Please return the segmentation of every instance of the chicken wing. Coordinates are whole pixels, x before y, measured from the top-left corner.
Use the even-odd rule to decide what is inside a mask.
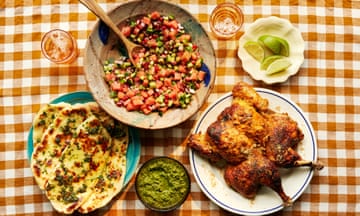
[[[237,100],[240,99],[247,102],[249,104],[255,108],[259,111],[267,111],[268,109],[268,100],[265,99],[260,96],[253,87],[248,84],[244,82],[238,82],[233,88],[232,93],[234,100],[233,98],[233,103],[236,103]]]

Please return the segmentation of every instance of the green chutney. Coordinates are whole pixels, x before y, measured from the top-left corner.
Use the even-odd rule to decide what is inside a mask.
[[[161,211],[174,209],[180,206],[186,198],[190,190],[190,178],[184,166],[174,159],[167,157],[156,157],[146,162],[140,169],[137,175],[135,185],[137,194],[144,205],[151,209]]]

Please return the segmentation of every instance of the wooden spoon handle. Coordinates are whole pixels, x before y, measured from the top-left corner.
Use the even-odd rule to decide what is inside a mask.
[[[98,17],[115,32],[121,39],[125,44],[127,40],[127,39],[122,33],[120,30],[110,18],[106,13],[99,5],[95,0],[79,0],[79,2],[83,4],[85,6],[91,11]]]

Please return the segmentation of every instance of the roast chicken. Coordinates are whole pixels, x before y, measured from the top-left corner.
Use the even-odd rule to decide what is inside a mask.
[[[188,146],[198,153],[199,155],[208,159],[215,164],[225,164],[224,180],[227,184],[246,198],[253,199],[261,186],[267,186],[274,190],[281,198],[286,206],[291,205],[292,202],[290,197],[286,195],[282,187],[279,168],[288,168],[302,166],[308,166],[321,169],[323,165],[310,161],[304,161],[296,151],[297,145],[303,140],[304,135],[295,121],[290,118],[286,113],[277,113],[268,108],[268,101],[260,96],[251,86],[243,82],[238,82],[234,87],[232,93],[233,99],[231,105],[223,110],[216,119],[216,121],[209,125],[205,133],[191,134],[188,140]]]

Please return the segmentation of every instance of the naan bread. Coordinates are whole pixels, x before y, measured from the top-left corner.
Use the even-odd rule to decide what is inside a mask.
[[[57,104],[48,104],[42,107],[36,115],[33,122],[33,142],[34,148],[40,142],[45,131],[50,125],[54,120],[62,109],[71,105],[67,103],[59,103]]]
[[[89,117],[93,115],[88,107],[81,104],[76,104],[76,105],[67,107],[63,109],[59,112],[57,116],[49,126],[44,133],[40,142],[34,148],[31,160],[31,167],[36,181],[41,189],[44,190],[45,188],[45,184],[50,174],[53,174],[54,169],[56,165],[59,161],[59,159],[75,133],[79,125],[83,122]]]
[[[114,125],[112,132],[116,133],[121,136],[113,136],[112,141],[112,146],[110,151],[109,158],[106,164],[106,168],[102,178],[98,180],[97,184],[92,188],[93,192],[87,201],[79,207],[78,211],[82,213],[87,213],[104,206],[111,201],[111,199],[119,193],[122,189],[126,172],[126,154],[128,143],[128,129],[125,125],[119,124]]]
[[[60,212],[67,214],[71,214],[84,203],[86,202],[93,192],[94,186],[98,184],[99,180],[104,178],[104,173],[107,163],[111,146],[111,136],[95,116],[91,116],[83,123],[79,126],[76,132],[76,136],[71,140],[61,156],[59,162],[54,171],[55,175],[48,180],[45,187],[46,194],[55,209]]]
[[[129,141],[129,136],[128,127],[117,121],[100,108],[98,104],[94,102],[73,105],[65,104],[47,105],[43,107],[39,113],[52,113],[48,115],[38,114],[34,120],[34,124],[37,122],[43,121],[37,129],[37,139],[41,137],[34,149],[31,162],[31,167],[34,174],[35,178],[41,189],[45,191],[54,208],[58,211],[67,214],[71,214],[76,210],[82,213],[87,213],[93,211],[106,205],[120,192],[123,187],[126,170],[126,154]],[[90,145],[96,143],[98,145]],[[54,116],[50,118],[46,117]]]

